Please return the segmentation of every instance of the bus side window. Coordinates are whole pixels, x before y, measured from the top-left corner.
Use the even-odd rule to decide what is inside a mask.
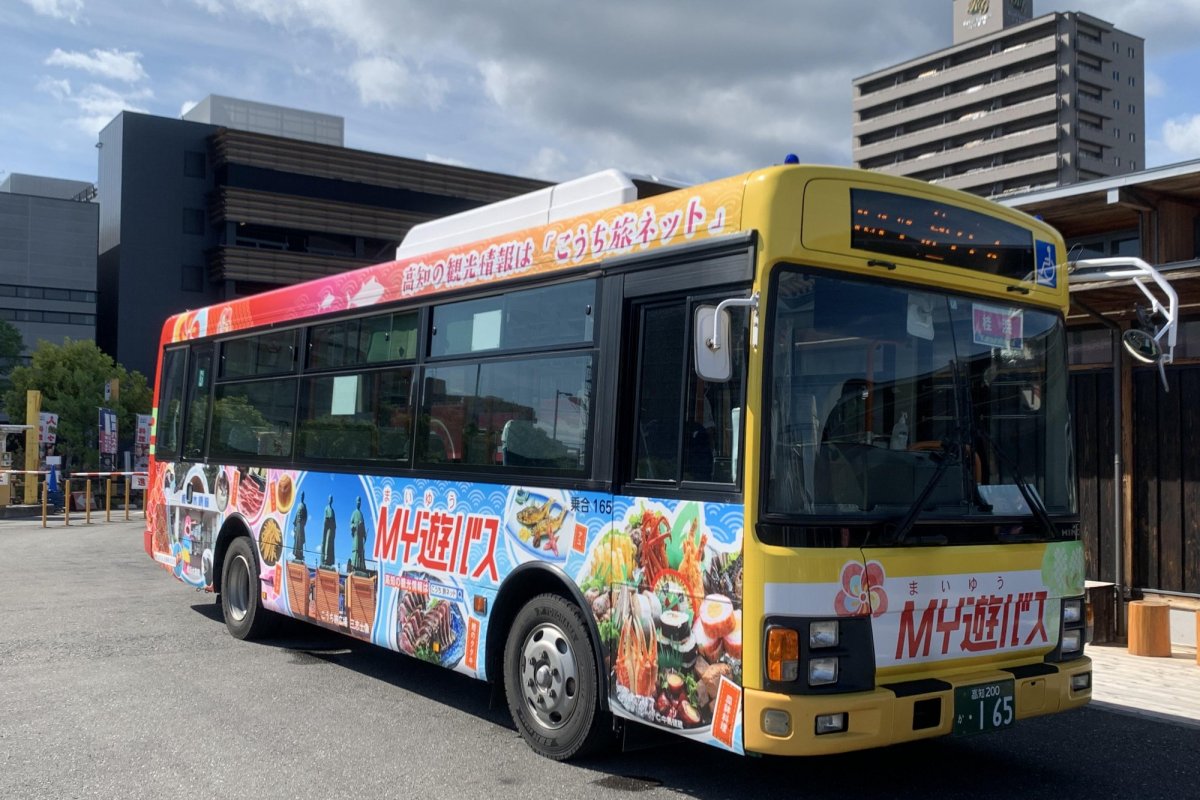
[[[158,404],[158,414],[156,438],[156,457],[160,459],[170,459],[178,456],[182,431],[183,401],[187,375],[185,371],[186,349],[178,348],[164,352]]]
[[[682,299],[673,303],[641,308],[638,349],[637,402],[635,417],[636,438],[634,444],[634,479],[650,481],[678,481],[681,431],[682,383],[686,344],[687,320],[685,303]]]
[[[637,348],[636,405],[634,410],[633,479],[656,482],[733,484],[738,481],[741,428],[741,410],[744,406],[746,367],[746,310],[733,309],[730,344],[733,354],[733,372],[730,380],[722,383],[707,382],[697,375],[690,349],[689,322],[695,315],[688,310],[707,300],[681,298],[675,301],[643,306],[640,310]]]
[[[183,451],[182,456],[187,459],[197,459],[204,457],[205,439],[208,424],[209,408],[212,384],[213,348],[211,344],[193,346],[189,367],[186,427]]]

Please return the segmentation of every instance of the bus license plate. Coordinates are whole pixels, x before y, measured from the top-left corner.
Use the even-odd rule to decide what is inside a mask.
[[[955,735],[967,735],[1002,729],[1012,726],[1015,716],[1014,680],[1001,680],[992,682],[959,687],[955,689],[955,710],[954,731]]]

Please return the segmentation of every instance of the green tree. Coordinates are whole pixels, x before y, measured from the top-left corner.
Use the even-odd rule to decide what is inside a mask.
[[[42,341],[32,355],[32,365],[15,367],[11,372],[11,389],[3,396],[9,418],[18,423],[37,424],[37,420],[25,421],[27,390],[36,389],[42,391],[42,411],[59,414],[57,450],[66,457],[65,462],[74,468],[95,468],[99,462],[97,443],[98,408],[106,405],[117,411],[118,429],[122,443],[130,442],[135,432],[137,414],[149,414],[152,397],[145,377],[136,371],[128,372],[89,340],[67,340],[61,346]],[[104,402],[105,382],[114,379],[119,381],[118,401]]]
[[[22,337],[19,331],[7,321],[0,320],[0,390],[7,388],[9,384],[8,375],[12,368],[18,364],[24,345]]]

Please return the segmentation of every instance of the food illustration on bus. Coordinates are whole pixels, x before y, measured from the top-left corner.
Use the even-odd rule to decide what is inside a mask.
[[[566,543],[561,539],[564,531],[571,529],[566,524],[571,512],[571,502],[568,493],[551,490],[537,490],[515,487],[509,493],[507,505],[506,529],[513,554],[518,561],[541,560],[564,561],[567,557],[570,543],[568,534]]]
[[[611,528],[599,537],[578,579],[596,620],[607,653],[613,711],[675,731],[705,733],[711,729],[722,682],[741,685],[741,611],[742,559],[738,534],[710,537],[703,503],[684,502],[671,509],[657,503],[642,501],[628,507],[622,526]]]
[[[265,470],[257,468],[239,469],[238,494],[238,509],[249,519],[255,522],[263,510],[267,487]]]
[[[449,598],[461,596],[461,590],[432,581],[428,574],[419,572],[403,572],[400,581],[401,588],[397,605],[396,647],[399,651],[426,661],[448,667],[453,667],[463,658],[465,647],[465,635],[464,616],[459,603]]]

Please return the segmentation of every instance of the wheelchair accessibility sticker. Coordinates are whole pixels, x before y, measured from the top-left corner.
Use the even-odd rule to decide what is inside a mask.
[[[1057,269],[1056,248],[1054,244],[1036,239],[1035,244],[1036,274],[1036,281],[1038,285],[1046,286],[1052,288],[1057,288]]]

